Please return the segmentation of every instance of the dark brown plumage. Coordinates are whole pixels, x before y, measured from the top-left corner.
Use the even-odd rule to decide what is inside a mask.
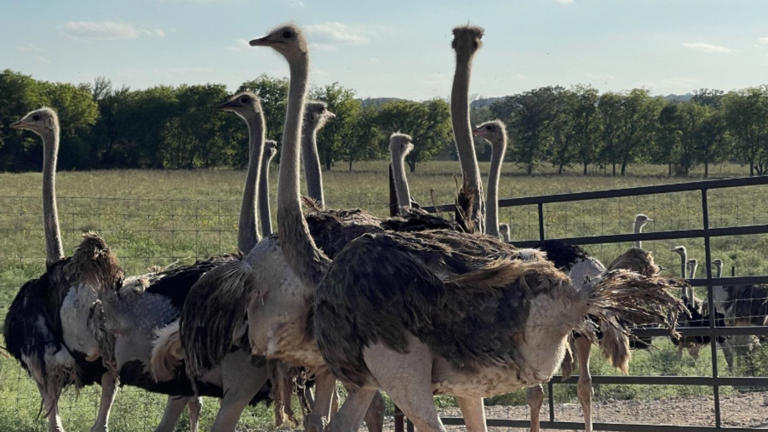
[[[122,282],[123,272],[116,259],[102,238],[94,233],[87,233],[73,255],[51,265],[41,277],[25,283],[11,304],[4,325],[4,335],[7,349],[34,378],[41,377],[41,393],[47,396],[43,401],[52,402],[56,401],[66,385],[82,386],[98,382],[106,370],[101,361],[87,362],[83,353],[77,353],[69,349],[64,342],[60,312],[63,300],[70,288],[80,283],[113,288]],[[53,407],[40,405],[46,412]]]
[[[436,231],[411,234],[398,233],[368,234],[354,240],[334,259],[334,264],[317,291],[315,314],[316,336],[325,360],[336,376],[357,385],[371,384],[362,355],[363,348],[379,341],[400,352],[407,348],[406,333],[412,333],[435,353],[451,362],[457,367],[471,370],[475,367],[514,363],[518,361],[517,348],[523,335],[530,300],[540,294],[564,289],[577,306],[579,293],[570,288],[568,277],[546,260],[523,261],[506,255],[510,250],[503,246],[484,254],[472,253],[481,244],[504,243],[482,236],[460,235],[448,232]],[[596,316],[601,321],[609,319],[612,312],[620,311],[637,323],[657,320],[665,323],[674,322],[675,299],[662,289],[670,285],[668,280],[641,278],[627,272],[616,271],[608,274],[593,291],[584,291],[588,299],[580,307],[599,310]],[[452,249],[450,242],[460,247],[462,238],[470,247]],[[648,289],[637,289],[638,284]]]

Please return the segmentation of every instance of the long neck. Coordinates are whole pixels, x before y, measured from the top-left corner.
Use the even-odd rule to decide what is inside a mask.
[[[397,201],[398,210],[409,210],[411,206],[410,197],[410,193],[405,172],[404,161],[405,156],[401,154],[396,154],[392,151],[391,156],[391,163]]]
[[[486,233],[498,238],[498,187],[502,163],[507,144],[506,140],[506,136],[502,136],[501,141],[492,145],[492,153],[490,170],[488,179],[487,202],[487,207],[485,217],[485,223]]]
[[[396,216],[398,212],[398,208],[397,193],[394,180],[393,167],[391,162],[388,167],[388,175],[389,197],[389,204],[390,216]]]
[[[723,267],[722,264],[718,264],[720,265],[716,265],[716,273],[715,277],[719,279],[720,278],[722,277],[722,271]]]
[[[457,51],[456,64],[451,96],[451,114],[452,126],[462,170],[463,182],[463,191],[472,191],[475,206],[470,217],[479,232],[484,232],[483,225],[483,214],[485,210],[483,199],[481,179],[472,136],[469,115],[469,84],[471,72],[471,56]]]
[[[302,131],[302,135],[301,139],[305,174],[306,174],[307,190],[309,197],[318,202],[321,208],[325,208],[324,196],[323,191],[322,175],[317,144],[317,128],[310,124],[305,124]]]
[[[258,201],[258,190],[257,183],[260,175],[262,154],[263,155],[265,126],[263,116],[257,114],[246,121],[249,132],[249,160],[247,174],[243,194],[239,221],[238,236],[238,249],[246,254],[260,239],[257,229],[256,202]]]
[[[258,199],[259,215],[261,226],[261,234],[265,237],[272,234],[271,215],[269,197],[269,172],[271,157],[268,157],[266,154],[262,156],[262,163],[260,175]]]
[[[695,279],[698,265],[697,263],[693,263],[691,266],[690,272],[689,279]],[[692,286],[686,288],[687,298],[691,300],[693,300],[694,296],[694,290]]]
[[[687,256],[687,252],[684,248],[683,250],[679,252],[681,257],[681,275],[682,279],[686,279],[686,268]],[[687,298],[687,289],[684,285],[681,290],[681,297],[686,298]]]
[[[642,229],[643,225],[636,219],[634,223],[633,233],[638,234],[642,232]],[[642,241],[640,240],[635,240],[634,245],[637,248],[642,248]],[[683,270],[683,277],[685,277],[685,273]],[[685,261],[683,264],[683,269],[685,266]]]
[[[46,263],[50,266],[64,257],[57,209],[55,185],[55,179],[59,141],[59,132],[58,125],[54,125],[54,129],[42,136],[44,153],[43,158],[43,181],[42,188],[43,210],[43,218],[45,235],[46,251]]]
[[[291,79],[284,131],[282,152],[280,160],[278,195],[278,232],[283,252],[287,260],[304,283],[305,287],[309,292],[313,292],[331,261],[315,246],[302,212],[300,201],[300,184],[299,165],[300,161],[299,144],[304,101],[307,89],[308,61],[304,59],[289,62]]]

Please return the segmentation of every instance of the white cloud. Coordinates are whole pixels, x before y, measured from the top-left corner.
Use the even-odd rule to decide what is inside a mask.
[[[130,24],[107,20],[102,21],[72,21],[65,23],[62,27],[62,31],[68,36],[79,39],[104,40],[124,40],[137,39],[143,37],[165,37],[165,32],[161,29],[153,29],[140,27]]]
[[[684,42],[681,46],[694,50],[707,53],[731,53],[731,49],[720,45],[716,45],[703,42]]]
[[[306,31],[309,36],[312,43],[318,46],[351,45],[362,45],[369,42],[369,37],[368,32],[362,29],[355,28],[339,22],[329,22],[327,23],[310,25],[306,26]]]
[[[556,0],[557,3],[569,5],[567,4],[573,4],[574,2],[574,0]]]
[[[49,59],[41,55],[37,55],[35,58],[40,62],[46,64],[47,64],[51,63]]]
[[[767,45],[768,45],[768,37],[760,37],[759,40],[760,44]]]

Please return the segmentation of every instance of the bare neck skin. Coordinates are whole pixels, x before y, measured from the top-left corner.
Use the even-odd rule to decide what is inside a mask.
[[[262,163],[260,175],[258,199],[259,211],[259,217],[261,225],[261,233],[264,238],[272,234],[271,213],[269,198],[269,176],[270,164],[277,151],[270,148],[265,150],[262,156]]]
[[[302,137],[301,137],[304,167],[306,178],[308,196],[317,202],[321,208],[325,209],[322,174],[317,145],[317,134],[319,127],[308,122],[304,122],[302,126]]]
[[[240,251],[246,253],[252,249],[260,239],[257,228],[256,204],[258,200],[258,189],[257,185],[261,169],[261,161],[264,147],[265,133],[265,123],[263,115],[259,113],[249,113],[245,119],[249,133],[249,161],[240,212],[238,234],[238,247]]]
[[[405,154],[401,152],[391,151],[391,163],[398,207],[398,211],[403,210],[410,210],[411,207],[409,187],[407,181],[404,164]]]
[[[643,225],[637,218],[634,223],[633,232],[634,234],[638,234],[642,232]],[[636,240],[634,244],[634,247],[641,249],[642,248],[642,244],[641,240]],[[685,263],[683,263],[683,269],[685,268]],[[683,271],[683,277],[685,277],[685,272]]]
[[[485,210],[480,172],[475,152],[469,117],[469,104],[468,99],[471,70],[472,54],[456,51],[456,66],[452,88],[450,105],[452,125],[463,176],[463,190],[471,190],[475,204],[470,217],[479,232],[484,232],[483,219],[483,214]]]
[[[50,266],[62,259],[64,256],[59,224],[56,199],[55,182],[57,159],[59,144],[59,127],[58,123],[54,122],[51,129],[46,130],[41,136],[43,143],[43,149],[44,153],[43,162],[43,181],[42,188],[43,210],[43,215],[46,249],[46,265]]]
[[[311,236],[302,212],[300,201],[300,186],[299,165],[300,161],[299,142],[303,113],[304,100],[307,91],[308,55],[304,54],[301,58],[289,59],[290,77],[289,96],[283,138],[283,144],[279,170],[278,197],[278,233],[284,255],[309,291],[314,291],[331,262],[316,246]]]
[[[491,141],[492,150],[491,163],[488,180],[487,201],[487,207],[485,217],[485,223],[486,233],[495,237],[499,236],[498,227],[498,189],[501,167],[506,149],[507,145],[507,139],[505,133],[498,142]]]
[[[681,248],[683,249],[677,251],[681,258],[681,276],[684,280],[686,277],[686,265],[688,257],[687,255],[687,251],[685,248]],[[687,297],[687,288],[683,287],[681,292],[681,296],[683,297]]]

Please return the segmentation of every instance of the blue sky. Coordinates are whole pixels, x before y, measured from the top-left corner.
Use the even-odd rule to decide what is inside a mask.
[[[116,84],[140,89],[160,84],[220,82],[233,90],[239,83],[264,73],[282,77],[288,73],[284,61],[268,49],[247,47],[247,41],[288,20],[303,26],[311,43],[312,83],[322,85],[336,81],[357,91],[360,97],[390,96],[417,99],[449,96],[454,56],[450,46],[452,27],[467,22],[485,27],[484,45],[475,58],[471,93],[484,96],[506,95],[545,85],[591,84],[602,91],[646,87],[654,94],[685,93],[704,86],[727,90],[768,83],[768,1],[646,0],[642,1],[592,0],[424,1],[414,0],[345,1],[333,0],[150,0],[20,1],[0,0],[0,68],[21,71],[40,79],[70,82],[91,82],[95,76],[106,76]]]

